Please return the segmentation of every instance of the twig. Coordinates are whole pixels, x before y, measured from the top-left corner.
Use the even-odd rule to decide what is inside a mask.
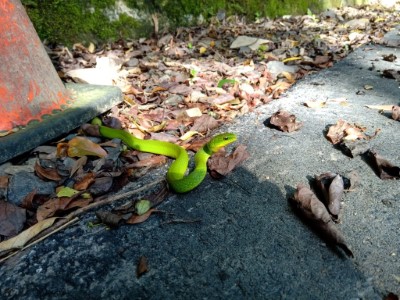
[[[7,256],[0,259],[0,263],[1,263],[15,255],[32,246],[36,244],[50,236],[54,234],[68,226],[74,223],[80,219],[76,217],[76,218],[73,219],[56,228],[47,234],[37,239],[12,253]]]

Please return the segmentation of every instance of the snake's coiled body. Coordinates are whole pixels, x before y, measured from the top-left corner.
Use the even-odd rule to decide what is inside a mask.
[[[140,151],[163,155],[176,159],[171,165],[167,173],[166,177],[170,187],[177,193],[184,193],[190,191],[198,186],[202,182],[206,175],[207,171],[207,161],[210,156],[221,148],[235,141],[236,139],[236,135],[232,133],[226,133],[220,134],[214,137],[197,152],[194,158],[195,166],[192,172],[185,176],[185,173],[188,166],[189,158],[185,149],[175,144],[167,142],[154,140],[143,140],[135,137],[124,130],[114,129],[104,126],[99,126],[100,134],[104,137],[112,139],[113,138],[119,138],[130,148]]]

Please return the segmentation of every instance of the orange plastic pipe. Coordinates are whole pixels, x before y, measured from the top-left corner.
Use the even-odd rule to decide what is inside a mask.
[[[48,114],[52,114],[54,110],[58,110],[69,101],[68,93],[57,74],[41,42],[20,1],[16,0],[0,0],[0,131],[7,131],[12,129],[17,126],[22,126],[26,125],[33,120],[41,120],[44,115]]]

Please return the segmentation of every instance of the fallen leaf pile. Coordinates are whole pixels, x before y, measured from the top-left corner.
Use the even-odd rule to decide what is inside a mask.
[[[336,226],[334,222],[339,215],[340,203],[344,188],[343,180],[340,175],[329,173],[316,176],[317,185],[322,193],[324,194],[324,201],[320,201],[314,192],[306,186],[300,183],[292,199],[297,208],[297,210],[306,220],[321,236],[325,240],[329,243],[341,247],[348,256],[353,257],[353,254],[346,244],[344,236],[342,234]]]

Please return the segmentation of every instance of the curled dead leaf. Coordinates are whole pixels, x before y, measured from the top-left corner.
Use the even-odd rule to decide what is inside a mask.
[[[323,238],[328,242],[336,245],[343,249],[343,250],[349,257],[353,257],[353,254],[346,244],[344,237],[334,224],[328,211],[324,205],[309,188],[304,185],[299,184],[292,200],[296,205],[299,213],[307,219],[315,230],[320,233],[322,238]]]
[[[55,181],[59,181],[62,179],[61,177],[58,173],[56,169],[50,168],[43,168],[40,164],[39,160],[36,160],[36,162],[34,168],[36,173],[40,178]]]
[[[281,110],[279,110],[271,116],[270,120],[270,124],[282,131],[287,132],[292,132],[297,130],[301,128],[303,124],[302,122],[298,122],[296,121],[296,117],[294,114],[290,114],[289,112]]]
[[[97,213],[96,211],[96,216],[101,222],[102,223],[110,227],[115,228],[120,226],[125,223],[125,221],[122,216],[119,215],[111,212],[105,211],[98,211]]]
[[[69,157],[74,157],[93,156],[104,157],[108,154],[107,153],[102,147],[95,143],[84,137],[79,137],[79,136],[72,139],[68,142],[68,148],[67,152]]]
[[[251,156],[246,149],[246,146],[239,144],[235,149],[228,157],[224,151],[220,151],[212,156],[208,161],[208,168],[214,178],[218,178],[226,175],[231,172],[234,168],[240,164],[245,160]]]
[[[315,185],[319,192],[329,212],[332,216],[334,220],[337,220],[339,215],[341,198],[342,198],[344,190],[344,184],[343,179],[340,175],[333,173],[325,173],[315,177]]]
[[[392,118],[395,120],[400,121],[400,106],[392,106]]]

